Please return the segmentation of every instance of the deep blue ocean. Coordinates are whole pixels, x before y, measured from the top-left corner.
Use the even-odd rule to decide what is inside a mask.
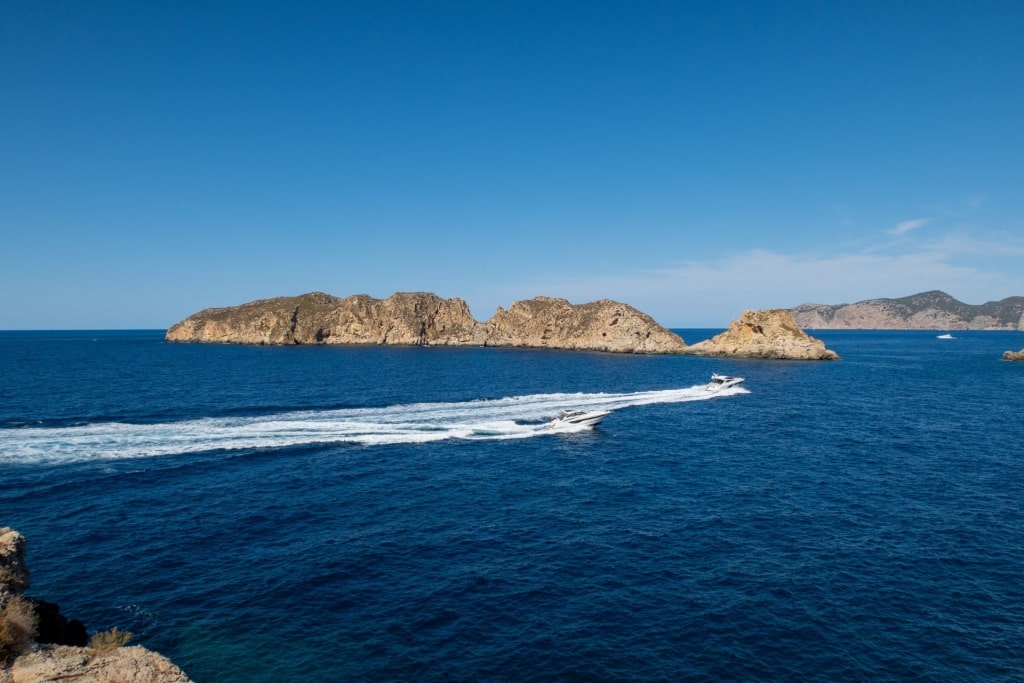
[[[1003,351],[1024,349],[1024,332],[955,332],[956,340],[938,340],[935,332],[811,332],[843,357],[838,362],[786,362],[504,349],[289,347],[167,344],[161,331],[0,332],[0,522],[27,536],[33,595],[51,601],[95,631],[117,626],[181,666],[197,683],[375,681],[1023,681],[1024,672],[1024,364],[1001,361]],[[613,408],[602,426],[573,433],[551,433],[542,422],[563,407]],[[700,390],[713,371],[747,378],[741,387],[711,398]],[[719,330],[677,330],[691,344]]]

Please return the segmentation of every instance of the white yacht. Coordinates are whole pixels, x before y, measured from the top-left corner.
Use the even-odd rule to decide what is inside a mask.
[[[612,411],[604,410],[585,411],[579,410],[563,410],[547,424],[547,428],[553,429],[570,426],[579,426],[592,427],[597,425]]]
[[[721,375],[713,372],[711,380],[705,388],[708,391],[719,391],[726,388],[738,385],[744,381],[744,378],[731,376]]]
[[[945,334],[936,335],[938,339],[954,339],[953,335],[949,333],[945,333]]]

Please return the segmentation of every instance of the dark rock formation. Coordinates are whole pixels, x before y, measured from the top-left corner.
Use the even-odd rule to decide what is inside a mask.
[[[1024,330],[1024,297],[1012,297],[979,305],[965,304],[940,291],[930,291],[896,299],[882,298],[841,305],[802,304],[791,310],[795,320],[801,327],[811,329],[918,329],[941,330]]]
[[[85,625],[77,619],[69,619],[60,612],[60,608],[57,604],[34,598],[29,598],[38,619],[36,642],[46,644],[65,645],[83,647],[88,643],[88,634]]]
[[[685,347],[683,340],[631,306],[607,300],[575,306],[563,299],[543,297],[514,303],[509,310],[500,309],[485,323],[476,322],[463,299],[443,299],[431,293],[397,293],[381,301],[362,294],[343,299],[322,293],[255,301],[234,307],[206,309],[172,326],[166,334],[167,341],[255,344],[384,344],[438,346],[504,346],[644,353],[680,353]]]
[[[807,335],[795,322],[792,315],[782,308],[762,311],[747,311],[724,332],[708,340],[689,346],[685,353],[696,355],[795,360],[835,360],[840,357],[833,351],[826,349],[823,342]]]

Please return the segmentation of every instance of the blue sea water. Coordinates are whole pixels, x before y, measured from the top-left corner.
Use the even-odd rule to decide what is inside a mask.
[[[179,664],[198,683],[317,681],[1022,681],[1024,670],[1024,364],[1001,361],[1002,351],[1024,348],[1022,333],[962,332],[945,341],[928,332],[815,332],[844,359],[837,362],[782,362],[498,349],[263,347],[167,344],[161,331],[0,332],[0,524],[19,529],[28,540],[33,595],[52,601],[94,631],[118,626]],[[601,427],[553,434],[542,421],[563,407],[612,408]],[[742,387],[712,398],[699,389],[714,371],[746,377]],[[680,330],[689,343],[711,336],[713,330]]]

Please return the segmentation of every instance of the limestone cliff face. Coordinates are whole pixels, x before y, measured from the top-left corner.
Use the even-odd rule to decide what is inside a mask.
[[[781,309],[745,311],[739,320],[733,322],[726,331],[708,340],[688,346],[686,353],[695,355],[798,360],[834,360],[839,358],[838,354],[826,348],[823,342],[807,335],[796,323],[789,311]]]
[[[431,293],[397,293],[382,301],[362,294],[342,299],[321,293],[256,301],[234,307],[204,310],[171,327],[165,335],[168,341],[255,344],[384,344],[440,346],[502,346],[646,353],[680,353],[685,347],[683,340],[631,306],[606,300],[576,306],[563,299],[543,297],[514,303],[508,311],[500,308],[488,322],[477,323],[462,299],[443,299]]]
[[[516,302],[506,311],[500,307],[490,320],[483,324],[485,346],[531,347],[637,353],[679,353],[685,349],[685,344],[680,337],[663,328],[647,315],[621,303],[605,300],[574,306],[564,299],[543,297],[537,297],[531,300]]]
[[[965,304],[940,291],[931,291],[894,299],[887,298],[867,300],[851,304],[830,305],[816,304],[803,304],[791,310],[797,323],[803,328],[816,329],[918,329],[941,330],[1013,330],[1024,329],[1024,297],[1012,297],[979,305]]]
[[[169,341],[280,345],[287,344],[394,344],[412,345],[472,343],[477,325],[462,299],[444,299],[428,293],[398,293],[382,301],[362,294],[343,299],[318,292],[295,297],[284,297],[255,301],[233,307],[206,309],[172,326],[165,336]]]
[[[345,344],[447,345],[472,344],[477,326],[466,303],[460,299],[443,299],[431,293],[397,293],[381,301],[365,295],[359,295],[340,300],[334,311],[334,324],[322,339],[315,336],[305,335],[296,343],[314,343],[319,342]]]
[[[339,300],[335,297],[320,293],[312,293],[299,297],[284,297],[250,302],[236,307],[214,308],[204,310],[172,326],[166,334],[166,340],[173,341],[218,342],[260,344],[287,344],[294,343],[296,329],[300,326],[299,320],[300,310],[302,315],[301,328],[306,331],[321,324]]]
[[[57,634],[67,642],[66,635],[75,631],[66,627],[77,625],[81,628],[83,644],[85,636],[84,627],[77,621],[68,622],[60,613],[56,605],[24,596],[22,592],[30,586],[29,574],[25,559],[26,542],[21,534],[7,527],[0,527],[0,618],[5,618],[3,609],[11,601],[21,600],[26,604],[32,605],[36,613],[35,643],[30,644],[27,651],[6,664],[0,660],[0,683],[51,683],[55,681],[72,680],[78,683],[108,683],[113,680],[134,683],[191,683],[187,675],[165,657],[139,646],[97,650],[89,647],[55,644],[57,640],[43,637],[56,634],[63,628],[65,632]],[[25,627],[24,623],[14,624],[0,624],[0,630]],[[25,628],[26,642],[34,635],[30,625]]]

